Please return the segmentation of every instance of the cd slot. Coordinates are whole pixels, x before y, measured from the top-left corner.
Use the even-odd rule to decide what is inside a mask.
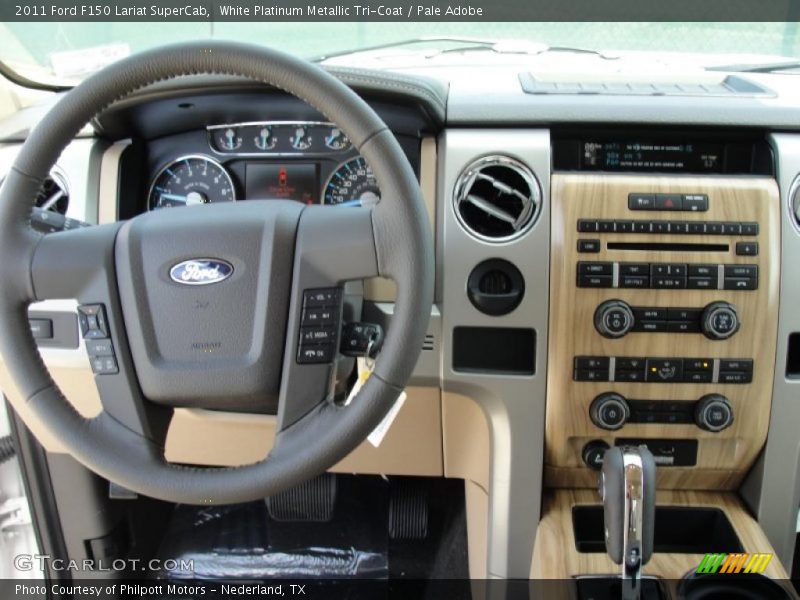
[[[662,252],[730,252],[730,244],[698,243],[687,243],[683,242],[677,243],[653,242],[607,242],[607,250],[651,251]]]

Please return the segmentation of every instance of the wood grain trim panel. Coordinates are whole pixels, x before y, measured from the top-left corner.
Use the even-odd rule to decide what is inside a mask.
[[[779,272],[779,196],[776,181],[766,178],[705,176],[701,177],[588,174],[554,174],[551,180],[552,214],[551,295],[546,432],[547,485],[594,487],[594,474],[582,465],[580,450],[589,440],[602,439],[612,445],[615,437],[699,439],[698,463],[695,468],[659,468],[658,483],[660,488],[734,489],[765,443],[769,418],[776,346]],[[758,264],[760,285],[756,291],[617,289],[576,288],[576,272],[578,260],[602,261],[734,264]],[[745,385],[573,382],[573,357],[581,355],[653,357],[754,358],[754,382]],[[616,340],[603,338],[593,327],[593,313],[601,302],[615,297],[637,307],[700,307],[719,299],[735,304],[742,322],[741,330],[728,341],[712,341],[699,334],[633,333]],[[706,393],[719,392],[730,400],[735,413],[735,424],[721,433],[706,432],[693,425],[628,424],[615,433],[597,428],[589,418],[589,404],[600,393],[613,390],[628,398],[659,400],[697,400]],[[735,256],[734,242],[753,238],[728,236],[665,234],[577,234],[577,222],[579,218],[705,221],[747,221],[760,223],[758,257]],[[701,213],[627,210],[628,192],[708,193],[710,210]],[[731,244],[728,252],[668,252],[608,250],[609,241],[654,242],[698,242]],[[600,238],[602,250],[596,254],[577,254],[578,238]]]
[[[530,575],[532,579],[546,578],[561,579],[581,575],[618,573],[621,569],[604,553],[580,553],[575,549],[571,512],[573,505],[600,504],[597,492],[588,490],[548,490],[543,497],[543,515],[538,529]],[[731,522],[746,552],[774,553],[773,549],[757,522],[747,512],[736,494],[704,492],[659,490],[657,497],[657,506],[670,506],[714,507],[723,510]],[[650,561],[644,568],[644,574],[675,580],[696,569],[702,559],[703,554],[690,554],[654,553]],[[764,574],[778,579],[787,579],[787,575],[778,558],[773,556]],[[709,552],[724,551],[718,548],[709,548]]]

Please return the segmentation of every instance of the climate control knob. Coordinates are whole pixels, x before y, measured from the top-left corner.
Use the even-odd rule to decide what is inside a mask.
[[[698,427],[711,432],[718,432],[723,430],[730,426],[734,420],[733,409],[726,397],[719,394],[708,394],[700,399],[697,403],[695,410],[695,421]]]
[[[596,397],[592,402],[590,406],[590,417],[592,421],[597,427],[608,430],[618,430],[624,425],[630,415],[630,409],[628,403],[621,395],[614,393],[605,393]]]
[[[594,323],[598,332],[605,337],[610,338],[619,338],[625,335],[633,328],[635,321],[634,315],[630,306],[622,300],[608,300],[599,305],[594,314]]]
[[[701,327],[703,332],[709,339],[716,340],[723,340],[729,338],[737,332],[740,326],[739,318],[735,306],[727,302],[720,301],[709,304],[704,309],[701,318]]]

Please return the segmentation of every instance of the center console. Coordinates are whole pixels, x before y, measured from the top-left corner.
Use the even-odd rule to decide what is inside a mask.
[[[588,172],[556,172],[551,179],[552,219],[551,288],[546,430],[546,482],[553,487],[594,487],[604,448],[628,444],[646,444],[656,458],[659,488],[732,489],[738,485],[766,440],[774,369],[779,275],[779,205],[777,184],[771,177],[755,175]]]

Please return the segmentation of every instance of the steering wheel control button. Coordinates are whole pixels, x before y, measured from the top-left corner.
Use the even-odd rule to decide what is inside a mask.
[[[84,339],[104,339],[108,338],[108,330],[104,306],[100,304],[93,304],[91,305],[82,305],[78,307],[78,314],[81,333]]]
[[[363,357],[368,356],[374,359],[383,343],[384,333],[382,328],[379,324],[355,322],[346,324],[343,328],[340,345],[340,351],[343,355],[355,357]]]
[[[591,404],[589,412],[591,420],[597,427],[608,430],[616,430],[621,428],[625,423],[630,415],[630,409],[627,402],[621,395],[613,393],[605,393],[596,397]]]
[[[582,458],[585,464],[591,469],[599,471],[602,467],[604,455],[609,446],[605,441],[599,440],[593,440],[586,443],[582,450]]]
[[[341,292],[341,288],[321,288],[315,289],[303,290],[303,306],[297,356],[297,364],[318,364],[331,363],[335,356],[336,344],[339,327]]]
[[[624,336],[634,327],[635,321],[634,313],[628,304],[620,300],[610,300],[601,304],[596,310],[594,316],[594,321],[595,327],[600,334],[608,338],[618,338]]]
[[[90,361],[93,373],[97,375],[104,375],[115,374],[119,371],[115,356],[100,356],[98,357],[90,358]]]
[[[718,394],[709,394],[700,399],[697,403],[695,411],[695,423],[702,429],[713,432],[719,432],[728,427],[732,424],[734,419],[733,410],[727,398]]]
[[[740,323],[736,309],[732,304],[725,302],[715,302],[706,306],[702,313],[701,322],[701,328],[706,337],[713,340],[723,340],[729,338],[737,332],[740,326]]]
[[[90,357],[100,357],[113,356],[115,355],[113,346],[110,340],[86,340],[86,346],[87,352]]]
[[[34,339],[53,339],[53,323],[51,319],[29,319],[29,325]]]

